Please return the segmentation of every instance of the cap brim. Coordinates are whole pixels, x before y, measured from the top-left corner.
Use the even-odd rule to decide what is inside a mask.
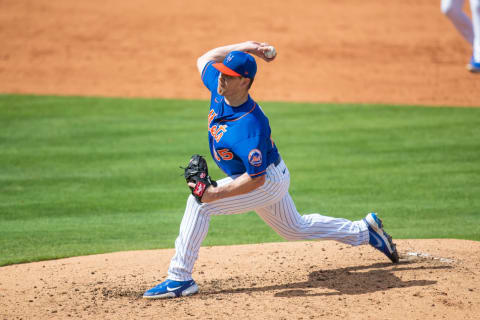
[[[222,63],[215,63],[211,65],[222,73],[227,75],[232,76],[241,77],[241,75],[233,70],[227,67]]]

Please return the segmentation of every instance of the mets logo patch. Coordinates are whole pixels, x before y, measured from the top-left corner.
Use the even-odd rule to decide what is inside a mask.
[[[251,150],[248,156],[248,160],[250,164],[256,167],[261,166],[262,162],[262,155],[261,151],[257,149],[252,149],[254,150]]]

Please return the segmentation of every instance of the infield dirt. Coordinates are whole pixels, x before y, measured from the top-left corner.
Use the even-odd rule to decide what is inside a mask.
[[[213,47],[248,40],[268,41],[276,46],[279,55],[271,65],[260,61],[253,92],[257,100],[373,103],[463,106],[480,106],[480,75],[467,72],[465,68],[472,51],[440,10],[440,0],[408,0],[398,1],[356,0],[295,0],[268,1],[246,0],[239,3],[234,1],[212,2],[190,0],[178,1],[139,0],[135,1],[1,0],[0,5],[0,92],[75,95],[209,99],[196,71],[196,58]]]
[[[480,271],[480,242],[452,240],[401,240],[397,243],[403,259],[396,266],[370,246],[353,247],[329,241],[321,242],[292,242],[234,246],[202,247],[194,272],[194,277],[200,288],[199,294],[184,298],[164,300],[146,300],[140,297],[144,291],[163,280],[174,249],[147,251],[124,252],[0,267],[0,315],[5,319],[141,319],[411,319],[476,319],[480,311],[480,291],[478,287]]]
[[[167,1],[140,0],[136,1],[52,1],[0,0],[0,93],[208,99],[195,66],[196,57],[212,47],[247,40],[267,41],[275,45],[279,54],[273,64],[259,63],[259,71],[252,94],[257,100],[372,103],[465,106],[480,106],[480,75],[469,74],[464,68],[472,52],[440,11],[440,1],[424,0],[385,1],[368,0],[292,1],[242,1],[242,8],[237,2]],[[126,252],[0,267],[0,319],[136,319],[140,318],[195,319],[476,319],[480,313],[480,242],[458,240],[399,240],[398,246],[403,256],[401,264],[393,265],[369,246],[355,248],[332,242],[303,242],[203,248],[193,274],[201,292],[193,297],[162,301],[146,301],[141,298],[142,292],[164,279],[173,250]],[[407,253],[429,254],[416,257]]]

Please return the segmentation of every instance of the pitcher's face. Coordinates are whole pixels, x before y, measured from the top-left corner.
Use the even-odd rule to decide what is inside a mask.
[[[235,76],[231,76],[221,73],[220,73],[219,77],[217,91],[219,95],[225,96],[229,96],[234,95],[241,91],[248,90],[248,85],[251,79]]]

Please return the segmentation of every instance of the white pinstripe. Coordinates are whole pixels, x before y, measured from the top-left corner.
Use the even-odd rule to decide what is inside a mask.
[[[355,246],[369,243],[369,235],[367,226],[362,220],[353,222],[345,219],[328,217],[318,214],[300,215],[297,210],[288,192],[290,180],[290,174],[285,164],[282,160],[276,167],[272,164],[267,168],[265,185],[247,194],[224,199],[206,204],[198,204],[193,196],[189,196],[183,218],[180,227],[180,231],[175,243],[176,253],[171,261],[168,273],[168,279],[180,281],[192,280],[192,271],[202,242],[207,234],[211,215],[225,215],[242,213],[255,210],[261,218],[280,235],[288,240],[319,239],[326,239],[338,241]],[[229,177],[217,181],[219,185],[230,183],[233,179]]]

